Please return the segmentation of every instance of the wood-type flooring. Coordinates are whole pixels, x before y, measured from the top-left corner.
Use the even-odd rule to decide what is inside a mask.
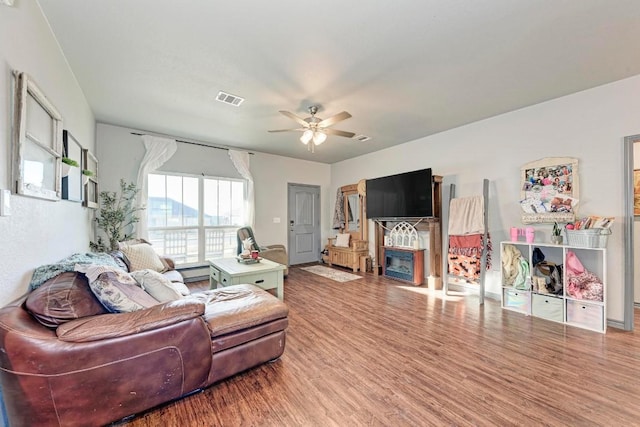
[[[621,426],[640,425],[640,333],[609,328],[606,335],[502,310],[499,301],[489,299],[480,307],[476,296],[448,296],[370,274],[358,273],[363,279],[339,283],[293,267],[285,281],[285,301],[290,309],[286,350],[280,359],[237,375],[190,396],[117,424],[131,426],[405,426]]]

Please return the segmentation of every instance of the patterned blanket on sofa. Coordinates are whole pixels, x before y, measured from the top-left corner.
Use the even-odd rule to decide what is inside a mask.
[[[31,291],[37,288],[48,280],[56,276],[65,272],[73,272],[76,264],[89,264],[108,265],[118,268],[122,268],[116,262],[112,256],[106,253],[76,253],[53,264],[43,265],[35,269],[29,285],[29,290]]]

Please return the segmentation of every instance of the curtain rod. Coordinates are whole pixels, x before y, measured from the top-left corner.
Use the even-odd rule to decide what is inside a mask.
[[[233,149],[229,147],[219,146],[191,141],[181,140],[170,136],[162,135],[162,137],[167,137],[173,139],[177,142],[195,145],[200,146],[229,151],[227,150]],[[143,136],[143,135],[152,136],[158,136],[157,134],[155,135],[144,133],[135,132],[131,132],[132,135]],[[238,151],[246,151],[250,155],[254,155],[254,153],[246,150],[239,149]]]

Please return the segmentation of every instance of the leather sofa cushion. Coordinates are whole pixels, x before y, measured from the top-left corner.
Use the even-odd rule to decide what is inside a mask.
[[[111,313],[74,320],[59,326],[56,331],[58,338],[63,341],[72,342],[86,342],[126,336],[160,328],[200,316],[205,312],[204,304],[198,301],[181,299],[161,304],[142,310],[126,313]]]
[[[288,317],[288,307],[277,298],[265,291],[253,285],[247,284],[240,284],[193,294],[187,299],[194,299],[205,303],[204,319],[208,326],[211,337],[215,337],[266,323],[278,319]]]
[[[107,311],[90,290],[86,277],[75,272],[65,272],[49,280],[29,294],[25,303],[26,308],[42,325],[53,328],[68,321],[84,317],[107,313]]]

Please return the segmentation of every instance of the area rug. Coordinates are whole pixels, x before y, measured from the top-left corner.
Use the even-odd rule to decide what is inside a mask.
[[[324,266],[316,265],[318,266],[302,267],[301,269],[330,279],[339,282],[345,282],[363,278],[357,275],[341,271],[331,268]]]

